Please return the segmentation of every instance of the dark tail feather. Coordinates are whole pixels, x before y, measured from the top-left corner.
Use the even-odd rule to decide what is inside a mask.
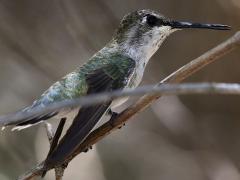
[[[62,139],[59,144],[53,152],[49,155],[45,161],[45,166],[47,169],[52,168],[57,165],[61,165],[68,156],[72,154],[81,143],[94,127],[103,115],[107,110],[108,109],[111,102],[110,102],[103,104],[89,107],[85,107],[80,109],[78,114],[75,118],[72,124],[68,130],[66,134]]]

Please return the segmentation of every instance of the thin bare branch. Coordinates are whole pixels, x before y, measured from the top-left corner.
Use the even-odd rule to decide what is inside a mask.
[[[234,83],[191,83],[171,84],[163,83],[165,84],[143,86],[133,89],[118,90],[110,92],[98,93],[99,94],[90,95],[75,99],[71,100],[67,100],[51,105],[49,105],[43,108],[40,108],[40,111],[22,112],[19,114],[12,115],[16,118],[24,119],[30,116],[33,116],[39,113],[44,113],[47,111],[55,111],[65,107],[74,106],[85,106],[94,105],[115,99],[120,97],[135,96],[139,96],[148,93],[148,95],[170,95],[193,94],[212,94],[210,93],[219,94],[234,94],[239,95],[239,88],[240,84]],[[52,131],[50,124],[46,124],[49,139],[54,135],[51,133]],[[19,123],[18,121],[15,123]],[[0,124],[1,126],[1,121]]]
[[[178,83],[195,73],[204,67],[208,64],[215,61],[224,55],[230,52],[235,48],[240,46],[240,31],[226,41],[209,51],[204,54],[198,58],[192,61],[175,72],[173,73],[158,84],[167,83]],[[109,122],[106,123],[92,132],[71,156],[64,162],[68,162],[78,154],[80,153],[90,146],[94,144],[109,134],[113,131],[116,130],[130,119],[134,115],[138,113],[144,109],[150,104],[160,97],[160,95],[152,94],[150,95],[146,95],[141,98],[136,103],[125,110],[115,119],[114,124]],[[43,169],[42,163],[37,166],[28,173],[27,173],[20,178],[21,180],[29,179],[33,177],[42,173]]]
[[[67,100],[46,106],[42,108],[36,109],[30,112],[22,112],[10,115],[0,117],[0,125],[3,124],[8,123],[14,119],[16,119],[15,124],[16,123],[21,123],[17,119],[28,119],[28,117],[33,116],[44,113],[58,110],[65,107],[74,106],[82,106],[95,105],[101,103],[121,97],[134,96],[139,96],[148,93],[148,95],[170,95],[193,94],[207,94],[211,93],[220,94],[239,94],[239,84],[215,83],[189,83],[175,84],[171,84],[163,83],[165,84],[143,86],[133,89],[118,90],[110,92],[98,93],[99,94],[90,95],[75,99],[71,100]],[[48,138],[51,139],[54,134],[51,133],[52,131],[50,124],[46,124]]]
[[[56,146],[58,142],[58,140],[60,136],[64,126],[65,122],[66,122],[66,118],[65,118],[61,119],[61,120],[57,129],[56,132],[54,130],[51,124],[46,122],[45,123],[45,127],[48,138],[50,144],[50,148],[49,153],[51,153]],[[55,174],[56,180],[62,180],[64,172],[64,168],[62,167],[56,167],[55,170]]]
[[[63,178],[64,172],[64,168],[60,167],[56,167],[55,170],[55,174],[56,180],[62,180]]]
[[[52,143],[52,140],[54,136],[54,132],[53,128],[51,124],[47,122],[45,122],[45,127],[48,139],[50,144]]]

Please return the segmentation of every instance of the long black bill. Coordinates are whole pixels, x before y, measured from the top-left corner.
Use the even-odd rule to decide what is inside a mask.
[[[180,29],[187,28],[196,28],[205,29],[222,30],[230,30],[231,28],[231,27],[227,25],[217,24],[204,24],[198,23],[186,22],[174,21],[170,21],[169,24],[172,28]]]

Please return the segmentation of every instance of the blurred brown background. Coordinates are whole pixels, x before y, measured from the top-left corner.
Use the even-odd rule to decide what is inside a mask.
[[[0,0],[0,114],[11,112],[28,105],[55,81],[82,64],[109,41],[120,20],[126,13],[139,9],[154,9],[171,18],[182,20],[227,24],[233,27],[233,31],[188,30],[177,32],[168,39],[152,59],[146,70],[143,84],[150,84],[155,83],[181,66],[227,38],[236,32],[240,24],[240,0],[203,0],[199,1],[187,0],[94,0],[90,1],[72,0],[57,0],[49,1],[27,0]],[[80,155],[70,164],[65,173],[65,179],[104,180],[143,180],[147,179],[156,180],[235,180],[240,179],[239,169],[240,165],[240,120],[240,96],[208,96],[192,95],[177,97],[165,97],[137,116],[121,130],[112,134],[96,145],[90,152]],[[20,132],[11,132],[9,128],[1,133],[0,142],[0,180],[6,180],[14,179],[34,165],[44,159],[49,147],[43,124]],[[216,63],[212,64],[189,79],[190,82],[240,82],[239,61],[239,49]],[[46,179],[53,179],[53,174],[49,173]]]

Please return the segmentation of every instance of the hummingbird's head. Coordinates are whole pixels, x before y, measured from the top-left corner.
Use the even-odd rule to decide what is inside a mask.
[[[119,27],[116,32],[114,36],[114,40],[132,57],[136,59],[140,57],[148,60],[156,51],[168,35],[178,30],[185,28],[200,28],[220,30],[227,30],[231,28],[225,25],[215,24],[205,24],[186,22],[175,21],[165,17],[159,13],[151,10],[139,10],[126,15],[121,22]]]

